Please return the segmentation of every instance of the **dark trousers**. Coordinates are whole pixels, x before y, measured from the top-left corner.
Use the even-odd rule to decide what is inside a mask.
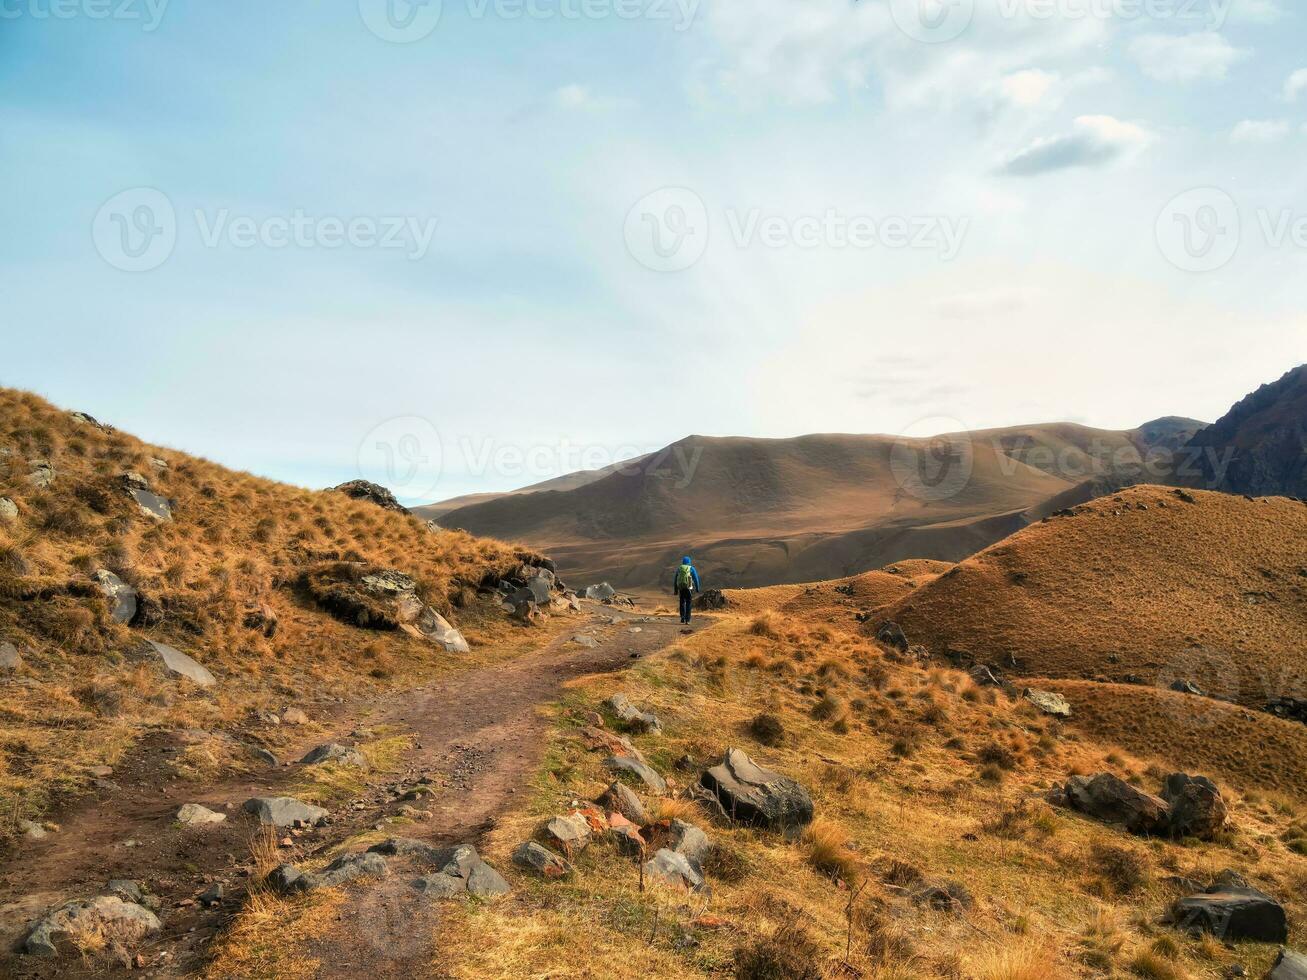
[[[686,587],[679,590],[679,605],[681,622],[686,623],[690,622],[692,610],[692,591]]]

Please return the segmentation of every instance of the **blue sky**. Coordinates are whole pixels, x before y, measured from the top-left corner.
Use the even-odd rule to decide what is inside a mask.
[[[0,302],[0,381],[102,417],[145,438],[288,481],[319,487],[359,475],[387,478],[393,457],[428,460],[389,478],[409,500],[508,488],[701,433],[782,436],[814,431],[915,432],[1062,419],[1122,428],[1165,413],[1214,418],[1243,394],[1307,358],[1307,12],[1267,0],[928,0],[923,22],[917,0],[446,0],[438,7],[372,0],[338,4],[113,0],[0,1]]]

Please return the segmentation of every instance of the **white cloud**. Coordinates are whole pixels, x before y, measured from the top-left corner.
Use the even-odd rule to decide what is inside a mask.
[[[1295,70],[1286,80],[1283,89],[1283,96],[1286,101],[1294,102],[1303,92],[1307,92],[1307,68]]]
[[[1230,135],[1231,142],[1248,144],[1252,143],[1265,144],[1279,141],[1289,134],[1291,127],[1287,120],[1276,119],[1272,120],[1242,120],[1235,126]]]
[[[595,95],[586,85],[572,83],[556,89],[552,94],[551,100],[554,106],[561,109],[580,112],[600,111],[615,108],[625,104],[623,100]]]
[[[1220,34],[1210,31],[1186,35],[1172,35],[1152,34],[1139,37],[1130,46],[1130,52],[1146,75],[1157,80],[1167,82],[1190,82],[1202,80],[1222,80],[1227,78],[1231,67],[1247,56],[1248,52],[1234,47]]]
[[[1141,126],[1104,115],[1077,117],[1072,132],[1053,137],[1040,138],[1010,158],[1001,169],[1008,176],[1032,176],[1077,167],[1094,167],[1106,165],[1140,150],[1155,140],[1155,134]]]
[[[1000,89],[1005,99],[1016,106],[1029,107],[1040,104],[1060,80],[1057,74],[1034,69],[1027,69],[1005,76],[1000,83]]]

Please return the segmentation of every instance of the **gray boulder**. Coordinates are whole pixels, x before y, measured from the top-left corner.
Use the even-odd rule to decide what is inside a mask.
[[[1130,832],[1138,834],[1164,834],[1169,827],[1170,811],[1165,801],[1137,789],[1110,773],[1101,773],[1092,777],[1072,776],[1065,785],[1065,797],[1072,808],[1102,821],[1120,825]]]
[[[642,826],[650,821],[650,817],[636,793],[620,781],[614,781],[596,801],[598,805],[606,810],[618,813],[633,823]]]
[[[1203,776],[1193,776],[1183,773],[1174,773],[1167,776],[1161,794],[1171,810],[1169,828],[1174,836],[1212,840],[1225,826],[1227,819],[1227,806],[1217,786],[1209,779]]]
[[[547,820],[539,830],[539,835],[544,843],[570,856],[587,847],[591,841],[592,833],[589,824],[584,817],[574,813],[555,816]]]
[[[343,855],[334,860],[320,872],[307,874],[303,876],[307,881],[306,890],[322,887],[336,887],[361,877],[385,877],[389,872],[387,862],[381,855],[371,852],[362,852]]]
[[[699,891],[704,885],[704,879],[698,864],[680,853],[664,848],[657,851],[651,860],[644,865],[645,878],[668,887],[690,891]]]
[[[428,606],[423,608],[412,623],[402,625],[406,632],[413,633],[441,646],[448,652],[461,653],[470,653],[470,647],[463,634],[436,611]]]
[[[897,650],[906,652],[910,646],[906,636],[900,626],[893,622],[888,621],[881,624],[877,629],[875,637],[878,642]]]
[[[52,957],[77,952],[76,941],[83,936],[99,935],[126,945],[134,944],[161,930],[161,922],[152,912],[132,902],[126,902],[117,896],[103,895],[94,898],[67,902],[50,912],[30,929],[21,944],[21,950],[29,955]]]
[[[139,474],[134,472],[123,475],[122,480],[124,488],[143,514],[157,520],[169,522],[172,518],[172,502],[154,492],[145,478]]]
[[[180,823],[187,826],[196,826],[220,823],[226,820],[226,814],[213,811],[199,804],[193,803],[188,803],[181,806],[175,815],[175,819]]]
[[[711,847],[710,839],[699,827],[678,819],[672,819],[669,836],[669,849],[698,864],[702,862]]]
[[[327,743],[313,748],[299,761],[304,765],[315,765],[329,763],[364,768],[368,767],[367,760],[357,748],[336,743]]]
[[[1307,957],[1285,948],[1281,948],[1265,980],[1307,980]]]
[[[616,590],[608,583],[604,582],[596,585],[591,585],[584,590],[583,596],[587,599],[602,601],[614,598],[617,594]]]
[[[657,716],[651,713],[642,711],[635,707],[625,695],[619,693],[613,695],[606,700],[605,705],[628,729],[640,733],[661,731],[661,724]]]
[[[1043,713],[1055,717],[1066,718],[1071,716],[1072,710],[1070,703],[1060,694],[1027,687],[1023,692],[1023,698]]]
[[[628,755],[615,755],[607,758],[604,762],[605,767],[615,773],[629,773],[640,779],[651,789],[660,794],[666,792],[666,783],[662,776],[641,760]]]
[[[137,613],[137,590],[124,582],[115,574],[105,569],[98,569],[90,576],[110,602],[110,613],[113,620],[119,623],[130,623]]]
[[[118,897],[124,901],[144,905],[144,894],[139,884],[135,881],[128,879],[110,879],[106,885],[106,893]]]
[[[56,475],[54,467],[48,460],[38,459],[30,462],[27,480],[33,486],[39,489],[47,488],[54,482]]]
[[[1191,932],[1207,932],[1226,942],[1245,940],[1269,943],[1284,943],[1288,936],[1287,919],[1284,908],[1274,899],[1253,887],[1228,887],[1218,884],[1204,893],[1180,899],[1172,907],[1169,918],[1176,927]]]
[[[332,492],[342,493],[354,499],[368,502],[385,509],[407,514],[409,510],[401,505],[390,490],[380,485],[361,479],[345,482],[332,488]]]
[[[328,815],[328,810],[288,797],[262,797],[249,799],[242,805],[245,811],[255,815],[263,823],[279,827],[299,825],[312,826],[321,823]]]
[[[7,497],[0,497],[0,521],[4,521],[11,522],[16,521],[19,515],[19,510],[14,501]]]
[[[292,894],[302,890],[304,875],[293,865],[284,863],[273,869],[263,880],[266,885],[279,894]]]
[[[16,645],[8,642],[0,642],[0,673],[11,673],[18,670],[23,662]]]
[[[794,831],[810,823],[814,817],[813,803],[807,791],[795,781],[759,766],[740,749],[728,749],[722,762],[701,774],[700,785],[714,795],[730,819],[781,831]]]
[[[202,687],[207,687],[216,683],[216,679],[207,669],[190,657],[172,647],[156,641],[147,639],[133,653],[139,659],[153,659],[158,661],[169,675],[185,679]]]
[[[465,893],[481,898],[489,898],[507,894],[510,890],[509,885],[498,872],[483,860],[471,844],[463,844],[454,847],[435,849],[432,862],[439,870],[414,880],[411,884],[418,891],[432,898],[450,898]]]
[[[570,862],[533,841],[523,842],[513,854],[513,861],[520,867],[534,872],[547,879],[560,879],[571,875],[574,869]]]

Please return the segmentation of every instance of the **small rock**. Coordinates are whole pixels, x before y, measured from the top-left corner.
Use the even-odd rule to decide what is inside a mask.
[[[36,822],[24,819],[18,821],[18,829],[24,838],[31,840],[38,840],[45,839],[49,834],[42,825]]]
[[[247,800],[243,806],[245,811],[257,816],[261,822],[278,827],[286,827],[300,823],[311,826],[321,823],[328,815],[328,811],[320,807],[314,806],[289,797],[263,797]]]
[[[224,896],[224,886],[219,882],[214,882],[196,897],[199,903],[205,906],[215,906],[221,903]]]
[[[1307,980],[1307,956],[1298,953],[1281,947],[1266,980]]]
[[[110,602],[111,619],[119,623],[128,623],[137,615],[137,590],[126,583],[115,574],[105,569],[98,569],[90,576]]]
[[[142,890],[137,882],[127,879],[112,879],[106,883],[106,892],[128,902],[143,904],[144,898]]]
[[[584,598],[594,600],[602,601],[614,598],[617,594],[616,590],[606,582],[590,586],[585,589],[583,593]]]
[[[652,859],[644,865],[645,876],[650,880],[668,887],[689,891],[697,891],[703,887],[704,881],[702,873],[697,864],[682,854],[664,848],[657,851]]]
[[[650,788],[660,794],[666,792],[666,782],[659,774],[644,762],[631,756],[623,755],[615,755],[606,759],[603,765],[611,771],[619,773],[629,773],[640,779]]]
[[[572,637],[572,642],[580,646],[587,648],[595,648],[599,646],[599,642],[597,638],[592,635],[586,634],[579,634]]]
[[[185,679],[201,687],[209,687],[216,683],[216,679],[207,669],[190,657],[171,647],[153,640],[146,639],[133,653],[136,657],[142,659],[156,659],[169,675]]]
[[[175,818],[179,823],[189,826],[194,826],[220,823],[226,820],[226,814],[213,811],[199,804],[193,803],[187,803],[180,807]]]
[[[368,768],[367,760],[360,751],[356,748],[335,743],[327,743],[318,746],[308,752],[300,761],[303,765],[317,765],[327,763],[335,763],[341,765]]]
[[[652,713],[642,711],[635,707],[625,695],[619,693],[613,695],[606,700],[605,705],[630,730],[641,733],[661,731],[661,724],[658,718]]]
[[[1070,703],[1061,694],[1030,688],[1023,690],[1022,697],[1045,714],[1062,718],[1071,717],[1072,711]]]
[[[574,869],[566,859],[553,853],[534,841],[528,841],[519,846],[513,855],[513,862],[523,868],[534,871],[547,879],[559,879],[571,875]]]
[[[7,497],[0,497],[0,521],[12,522],[17,520],[19,515],[19,510],[14,501]]]
[[[546,821],[539,831],[541,838],[544,843],[565,854],[571,856],[587,847],[591,839],[591,828],[584,818],[576,814],[564,816],[555,816]]]
[[[621,815],[635,824],[642,826],[650,821],[649,815],[636,793],[620,781],[614,781],[596,801],[603,808]]]
[[[301,709],[294,707],[290,707],[281,712],[281,720],[284,724],[291,725],[305,725],[309,723],[309,718]]]
[[[876,640],[885,645],[903,652],[908,651],[909,643],[903,631],[899,625],[890,621],[881,624],[877,629],[875,636]]]
[[[88,935],[106,935],[124,943],[134,943],[161,930],[161,922],[151,911],[131,902],[125,902],[116,896],[102,895],[91,899],[66,902],[45,916],[31,928],[21,944],[22,951],[30,955],[49,957],[77,953],[77,940]]]
[[[22,666],[22,659],[16,646],[8,642],[0,642],[0,673],[14,673]]]

